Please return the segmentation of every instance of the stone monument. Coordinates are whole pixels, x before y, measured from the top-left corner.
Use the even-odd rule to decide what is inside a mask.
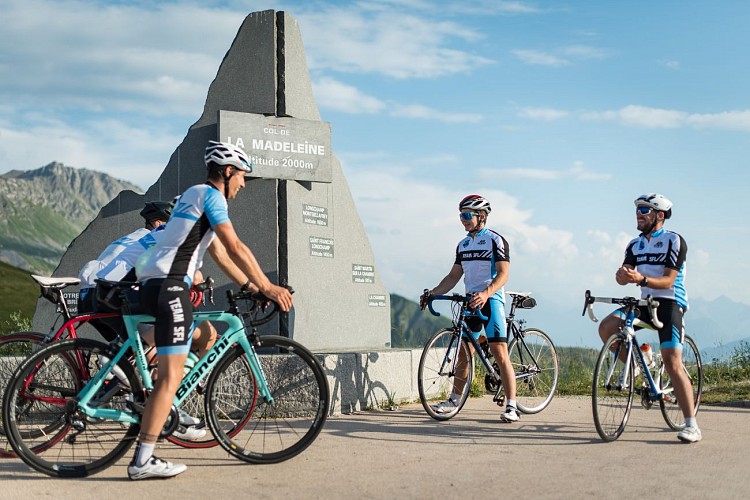
[[[203,112],[177,147],[160,177],[143,195],[124,191],[102,209],[95,220],[71,243],[56,270],[54,276],[76,276],[83,264],[97,256],[108,243],[144,224],[138,214],[146,201],[170,200],[190,186],[205,181],[203,153],[209,139],[230,142],[243,148],[255,162],[254,177],[229,205],[229,213],[239,237],[252,249],[265,273],[276,283],[288,283],[295,289],[293,310],[263,331],[292,337],[315,351],[379,350],[390,346],[390,300],[377,271],[371,247],[339,163],[331,149],[331,126],[320,119],[307,69],[300,29],[295,19],[287,12],[268,10],[246,16],[209,89]],[[224,290],[235,288],[207,254],[203,273],[216,279],[216,309],[225,307]],[[52,305],[40,298],[34,321],[35,329],[46,332],[54,317]]]

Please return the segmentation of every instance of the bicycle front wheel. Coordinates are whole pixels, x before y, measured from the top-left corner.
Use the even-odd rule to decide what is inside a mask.
[[[458,414],[465,403],[469,394],[474,372],[474,360],[467,342],[461,340],[460,334],[453,328],[439,330],[428,342],[422,353],[418,369],[418,389],[421,403],[428,415],[437,420],[447,420]],[[459,394],[455,400],[450,400],[452,394]]]
[[[530,328],[522,331],[520,337],[514,337],[508,348],[510,358],[516,378],[516,399],[518,411],[528,414],[536,414],[548,406],[554,396],[558,380],[558,360],[555,348],[547,334],[538,329]]]
[[[592,402],[594,422],[599,436],[605,441],[613,441],[619,438],[626,426],[632,406],[634,394],[633,362],[632,351],[626,362],[621,361],[627,351],[627,340],[620,334],[614,334],[606,342],[599,355],[594,373],[592,392]]]
[[[35,332],[17,332],[0,337],[0,402],[2,401],[7,385],[18,366],[33,353],[39,349],[44,340],[45,335]],[[9,444],[5,434],[3,421],[0,415],[0,458],[13,458],[17,456]],[[52,429],[47,429],[48,432],[52,432]]]
[[[92,418],[82,413],[75,402],[78,394],[103,364],[100,358],[108,353],[108,344],[88,339],[75,339],[51,344],[24,361],[11,379],[6,391],[3,404],[3,418],[8,439],[13,449],[26,464],[47,475],[58,477],[84,477],[97,472],[113,464],[130,448],[139,430],[139,425]],[[90,404],[103,408],[129,409],[131,404],[143,404],[143,392],[133,367],[123,360],[119,365],[123,379],[115,377],[104,383]]]
[[[228,453],[246,462],[262,464],[276,463],[292,458],[308,447],[319,434],[326,420],[329,409],[329,390],[325,374],[321,365],[310,351],[295,341],[279,336],[261,336],[255,349],[272,401],[266,401],[260,393],[261,381],[256,381],[243,351],[239,346],[225,356],[213,370],[207,383],[205,399],[205,410],[211,430],[219,443]]]
[[[682,362],[684,370],[690,382],[692,388],[694,403],[694,410],[696,414],[700,405],[703,378],[702,375],[702,366],[700,354],[696,344],[692,338],[686,335],[683,343],[682,356]],[[678,401],[674,393],[671,381],[668,374],[664,368],[663,370],[660,388],[662,392],[660,399],[660,407],[663,417],[670,428],[678,431],[685,428],[684,417]]]

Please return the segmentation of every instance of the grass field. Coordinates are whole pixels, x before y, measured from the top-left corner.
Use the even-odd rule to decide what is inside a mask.
[[[34,313],[39,292],[39,288],[30,277],[30,273],[1,262],[0,264],[0,334],[19,329],[14,327],[17,322],[11,318],[30,320]]]

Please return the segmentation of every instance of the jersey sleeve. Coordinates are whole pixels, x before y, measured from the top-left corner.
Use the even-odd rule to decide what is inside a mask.
[[[499,262],[503,261],[510,262],[509,245],[506,239],[502,236],[498,234],[497,238],[493,238],[493,254],[495,262]]]
[[[675,233],[675,238],[670,239],[668,252],[667,255],[667,260],[665,267],[678,270],[681,269],[686,260],[687,248],[687,244],[681,235]]]
[[[218,225],[229,221],[228,210],[226,200],[219,192],[218,190],[210,189],[207,194],[204,207],[204,211],[211,227],[214,227]]]
[[[632,250],[638,239],[635,239],[630,242],[626,248],[624,258],[623,265],[628,265],[634,268],[638,265],[634,254]]]

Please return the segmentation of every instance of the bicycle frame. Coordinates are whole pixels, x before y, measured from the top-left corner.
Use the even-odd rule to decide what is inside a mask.
[[[500,383],[500,376],[486,357],[480,343],[474,336],[466,323],[465,318],[475,316],[483,320],[488,320],[479,310],[468,311],[468,304],[465,299],[458,312],[454,316],[454,327],[460,331],[461,335],[456,337],[455,348],[453,338],[448,348],[441,369],[442,374],[447,362],[451,362],[451,374],[455,373],[455,370],[462,339],[468,339],[488,373],[492,375],[496,383]],[[522,363],[524,353],[529,356],[533,364],[537,367],[536,371],[527,373],[515,373],[515,379],[520,380],[530,378],[539,372],[538,363],[524,341],[523,336],[515,318],[515,301],[511,306],[511,310],[506,320],[506,327],[509,340],[511,335],[524,346],[518,348]],[[456,301],[459,295],[436,295],[431,300],[447,300]],[[440,315],[435,312],[430,303],[430,310],[433,314]],[[451,357],[450,352],[454,353]]]
[[[206,376],[234,344],[241,345],[259,388],[260,393],[268,403],[274,401],[266,383],[266,378],[250,340],[245,332],[245,325],[239,317],[231,313],[222,311],[194,312],[194,320],[196,324],[202,321],[222,322],[227,324],[229,328],[183,378],[175,396],[173,404],[178,408],[192,391]],[[140,415],[122,410],[92,407],[90,403],[103,384],[107,375],[113,370],[129,349],[135,353],[136,368],[141,377],[145,390],[153,390],[153,382],[137,328],[137,324],[154,322],[154,317],[147,315],[122,315],[128,334],[128,339],[83,388],[78,395],[78,405],[83,413],[90,417],[134,424],[140,422]]]
[[[648,306],[654,328],[660,328],[664,325],[659,321],[656,313],[659,303],[650,296],[645,299],[636,299],[632,297],[626,297],[621,299],[606,297],[594,297],[588,289],[585,294],[584,309],[582,315],[588,311],[591,321],[598,322],[592,308],[593,302],[599,302],[623,305],[626,309],[624,323],[620,334],[623,340],[614,352],[615,357],[619,356],[622,348],[626,347],[625,357],[628,369],[624,370],[615,387],[619,390],[625,388],[631,365],[630,361],[634,355],[641,368],[641,374],[648,382],[648,400],[652,402],[658,401],[663,392],[658,387],[652,376],[643,354],[639,349],[633,349],[634,345],[640,345],[636,337],[634,326],[636,319],[636,306]],[[616,364],[612,363],[607,373],[606,382],[610,382]],[[643,323],[644,327],[651,328],[647,323]],[[637,355],[632,354],[637,350]]]
[[[633,349],[633,345],[640,345],[635,334],[634,323],[636,319],[634,307],[630,307],[625,317],[622,335],[623,340],[615,351],[613,356],[618,357],[622,348],[626,348],[626,360],[630,360],[634,356],[641,368],[641,375],[648,381],[648,399],[653,402],[657,401],[662,393],[652,375],[646,362],[645,355],[638,349]],[[617,387],[620,390],[625,387],[631,364],[628,362],[628,370],[624,371],[620,377]],[[614,362],[609,370],[606,380],[610,381],[615,366]]]

